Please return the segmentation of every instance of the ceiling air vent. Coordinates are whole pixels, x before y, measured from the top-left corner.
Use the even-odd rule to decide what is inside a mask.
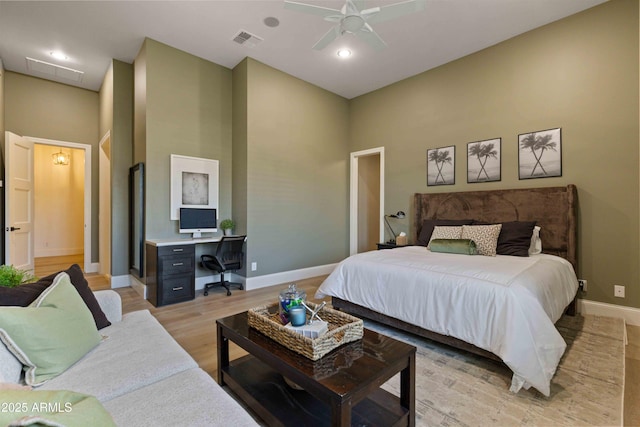
[[[60,78],[77,82],[81,82],[85,72],[62,66],[31,58],[26,56],[27,68],[30,71]]]
[[[244,30],[240,30],[233,38],[233,41],[241,45],[253,48],[259,44],[264,40],[259,37]]]

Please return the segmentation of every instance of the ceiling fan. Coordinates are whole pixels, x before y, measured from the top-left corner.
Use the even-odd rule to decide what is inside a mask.
[[[353,34],[365,41],[376,51],[384,49],[387,45],[373,29],[370,24],[378,23],[391,20],[408,14],[424,10],[427,0],[411,0],[380,7],[364,8],[364,0],[346,0],[345,4],[340,10],[285,0],[285,8],[305,13],[322,16],[324,20],[335,24],[312,48],[316,50],[322,50],[338,37],[346,33]]]

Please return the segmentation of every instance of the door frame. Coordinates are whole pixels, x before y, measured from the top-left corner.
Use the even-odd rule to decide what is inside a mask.
[[[93,265],[91,261],[92,259],[92,253],[91,249],[92,245],[92,203],[92,193],[91,189],[92,177],[92,146],[88,144],[77,143],[73,142],[47,139],[28,136],[23,136],[37,144],[58,146],[68,148],[80,149],[85,151],[84,172],[84,269],[85,273],[96,272],[98,265]]]
[[[384,171],[384,146],[350,153],[350,246],[350,255],[356,254],[358,249],[358,166],[359,158],[374,155],[379,155],[380,159],[380,203],[379,208],[380,222],[379,241],[384,241],[384,221],[382,220],[384,216],[384,196],[385,192],[384,185],[385,180]]]

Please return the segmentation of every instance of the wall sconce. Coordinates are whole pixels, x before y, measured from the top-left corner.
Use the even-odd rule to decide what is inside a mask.
[[[68,165],[70,161],[70,154],[59,151],[61,152],[54,153],[52,156],[54,165]]]
[[[396,243],[396,238],[397,236],[391,227],[389,223],[387,218],[392,218],[403,219],[405,218],[405,214],[403,211],[399,211],[395,214],[385,215],[384,218],[385,222],[391,233],[393,237],[393,238],[388,241],[387,243],[394,244]]]

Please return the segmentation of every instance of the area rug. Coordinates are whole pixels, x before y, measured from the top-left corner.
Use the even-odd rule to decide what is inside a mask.
[[[364,321],[366,327],[416,346],[416,426],[621,426],[623,415],[625,326],[621,319],[593,316],[564,316],[556,325],[567,343],[567,349],[552,381],[551,394],[549,399],[533,389],[520,391],[516,394],[509,392],[512,374],[507,366],[369,321]],[[387,390],[399,396],[399,374],[382,386]]]

